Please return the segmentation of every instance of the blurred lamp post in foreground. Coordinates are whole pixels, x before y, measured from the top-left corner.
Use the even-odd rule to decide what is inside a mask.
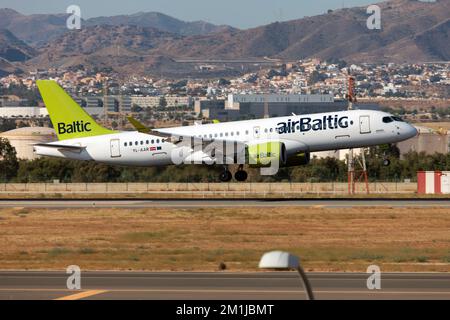
[[[289,269],[293,269],[297,270],[303,283],[307,296],[309,300],[314,300],[314,296],[309,282],[303,269],[300,264],[299,258],[287,252],[277,251],[273,251],[264,254],[261,259],[259,265],[259,269],[282,269],[284,270]]]

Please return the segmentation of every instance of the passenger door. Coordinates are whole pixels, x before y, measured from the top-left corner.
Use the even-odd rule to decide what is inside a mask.
[[[370,116],[366,115],[362,116],[360,116],[360,133],[362,134],[366,134],[371,133],[370,124]]]
[[[110,146],[111,158],[114,158],[121,157],[120,148],[120,140],[118,139],[113,139],[111,140],[110,141]]]

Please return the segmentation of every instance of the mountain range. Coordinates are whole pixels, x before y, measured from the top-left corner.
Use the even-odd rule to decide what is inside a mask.
[[[366,11],[367,7],[359,7],[335,10],[321,15],[283,22],[277,22],[252,29],[240,30],[227,26],[218,26],[204,22],[185,22],[156,12],[93,18],[82,21],[82,30],[66,30],[65,25],[67,15],[23,15],[11,9],[0,9],[0,45],[0,57],[22,68],[84,65],[94,67],[110,67],[124,73],[164,73],[169,70],[189,73],[192,69],[175,61],[179,59],[226,59],[273,58],[289,61],[314,57],[322,59],[342,59],[352,62],[405,62],[450,61],[450,0],[438,0],[434,2],[424,2],[416,0],[391,0],[380,3],[382,30],[369,30],[365,24],[369,16]]]

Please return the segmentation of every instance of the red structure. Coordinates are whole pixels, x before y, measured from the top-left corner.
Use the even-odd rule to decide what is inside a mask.
[[[443,172],[439,171],[418,171],[417,174],[417,179],[418,187],[417,189],[419,194],[444,194],[450,193],[450,172],[446,171]]]

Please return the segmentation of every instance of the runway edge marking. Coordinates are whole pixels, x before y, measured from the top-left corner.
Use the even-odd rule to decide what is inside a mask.
[[[107,292],[107,290],[89,290],[87,291],[78,293],[67,296],[66,296],[54,299],[56,300],[77,300],[89,297]]]

